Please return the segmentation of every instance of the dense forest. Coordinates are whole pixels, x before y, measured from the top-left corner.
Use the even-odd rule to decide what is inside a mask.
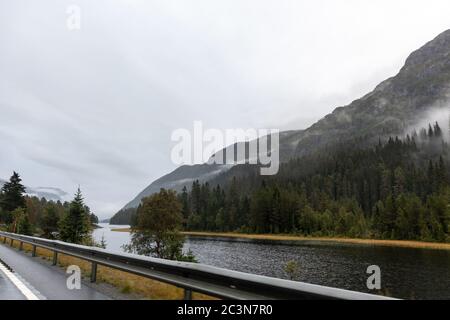
[[[79,188],[72,202],[60,202],[48,201],[44,198],[30,197],[24,192],[26,191],[19,174],[14,172],[9,181],[4,184],[0,191],[0,227],[11,232],[27,235],[37,235],[48,238],[57,238],[69,242],[96,245],[91,237],[91,232],[93,228],[98,222],[98,218],[84,203],[81,193]]]
[[[121,210],[112,217],[109,221],[110,224],[115,225],[126,225],[130,224],[130,217],[134,216],[136,213],[136,208],[129,208],[127,209],[123,209]]]
[[[281,165],[279,173],[274,176],[260,176],[258,167],[248,165],[236,166],[226,181],[214,181],[202,184],[195,180],[190,189],[186,188],[177,196],[180,203],[183,229],[191,231],[241,232],[250,233],[280,233],[310,236],[327,236],[396,239],[450,242],[450,183],[449,146],[438,123],[402,138],[392,137],[368,148],[358,141],[332,146],[310,155],[295,159]],[[49,238],[56,234],[72,242],[84,242],[76,234],[87,234],[92,225],[99,221],[84,203],[79,191],[71,203],[53,202],[26,196],[19,175],[14,173],[10,181],[4,185],[0,193],[0,222],[11,231],[27,234],[37,233]],[[135,209],[131,209],[122,216],[125,221]],[[130,224],[137,225],[135,213]],[[80,226],[80,231],[72,232]]]
[[[403,138],[393,137],[372,147],[363,147],[357,142],[336,146],[307,157],[298,158],[282,165],[278,174],[271,177],[259,176],[257,168],[245,167],[246,175],[231,177],[226,184],[217,185],[194,183],[189,191],[186,187],[180,195],[185,230],[200,231],[271,233],[286,233],[317,236],[336,236],[434,241],[450,241],[449,227],[450,221],[450,195],[449,148],[443,137],[443,133],[438,123]]]

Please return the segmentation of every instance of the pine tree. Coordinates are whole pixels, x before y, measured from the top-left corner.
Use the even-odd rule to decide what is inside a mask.
[[[100,243],[98,243],[98,247],[104,249],[108,248],[107,247],[107,242],[104,235],[103,233]]]
[[[62,220],[60,224],[60,236],[61,240],[72,243],[80,244],[89,242],[90,238],[91,225],[90,224],[90,218],[86,211],[81,191],[78,187],[78,189],[74,199],[70,204],[69,210],[65,216]]]
[[[440,126],[428,126],[430,138],[426,129],[421,130],[421,137],[415,132],[404,139],[393,137],[372,147],[357,144],[340,145],[297,159],[293,159],[281,165],[279,173],[272,177],[261,177],[253,172],[243,172],[236,168],[235,174],[225,179],[211,181],[219,185],[209,191],[208,183],[201,184],[196,180],[190,193],[185,191],[180,199],[187,198],[192,212],[188,221],[188,229],[207,231],[232,231],[264,233],[297,233],[320,236],[372,237],[436,241],[450,241],[450,172],[448,163],[450,151],[448,144],[437,138],[440,134]]]
[[[432,139],[434,136],[434,131],[432,126],[430,125],[432,124],[429,124],[428,133],[428,138]]]
[[[190,214],[189,197],[188,192],[186,186],[184,186],[182,190],[182,193],[180,197],[180,200],[182,204],[182,212],[183,222],[183,226],[186,227],[188,218]]]
[[[434,126],[434,133],[435,137],[439,137],[438,138],[442,137],[442,130],[439,125],[437,121]]]
[[[0,192],[0,208],[7,212],[11,213],[13,211],[19,208],[25,208],[26,204],[24,195],[26,190],[24,186],[21,183],[21,179],[18,173],[14,172],[10,179],[10,181],[4,184]]]

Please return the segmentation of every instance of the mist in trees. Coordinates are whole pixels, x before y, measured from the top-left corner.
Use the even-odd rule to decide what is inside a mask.
[[[189,191],[185,188],[178,196],[182,204],[183,224],[187,230],[201,231],[269,233],[285,233],[316,236],[332,236],[433,241],[450,241],[449,231],[450,213],[449,147],[442,139],[443,134],[437,122],[418,133],[414,132],[402,139],[393,137],[372,147],[361,146],[358,142],[330,147],[312,155],[292,160],[282,165],[277,176],[263,177],[249,171],[238,177],[234,176],[226,182],[213,186],[208,183],[201,184],[196,180]]]
[[[194,181],[190,189],[185,187],[179,194],[166,190],[145,199],[137,209],[127,209],[118,219],[132,217],[133,241],[128,250],[144,254],[178,260],[186,259],[181,251],[183,240],[178,230],[259,233],[280,233],[310,236],[327,236],[438,241],[450,241],[450,185],[449,146],[444,140],[440,125],[436,123],[402,138],[392,137],[371,147],[364,146],[360,140],[345,144],[329,146],[313,154],[292,160],[281,165],[279,173],[275,176],[264,177],[257,174],[258,169],[243,165],[235,167],[225,181],[205,183]],[[54,202],[27,196],[19,175],[15,172],[0,191],[0,223],[13,232],[38,235],[76,243],[94,244],[90,236],[92,225],[98,222],[97,218],[84,203],[81,191],[77,192],[73,201],[69,203]]]
[[[5,229],[11,232],[27,235],[31,235],[35,234],[42,237],[53,239],[60,239],[67,242],[80,243],[91,245],[96,245],[91,236],[91,232],[98,219],[95,214],[91,212],[89,207],[85,205],[80,190],[78,190],[73,201],[61,203],[61,202],[48,201],[44,198],[31,197],[25,194],[26,190],[18,173],[14,172],[9,182],[5,183],[0,192],[0,224]]]

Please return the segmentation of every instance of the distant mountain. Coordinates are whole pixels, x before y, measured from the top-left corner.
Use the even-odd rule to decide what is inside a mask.
[[[433,118],[447,113],[449,108],[447,103],[450,97],[450,30],[444,32],[408,57],[404,66],[397,75],[382,82],[372,92],[344,107],[338,108],[306,130],[284,132],[280,134],[280,161],[285,162],[291,159],[310,154],[318,150],[332,146],[338,142],[342,143],[351,140],[358,140],[362,143],[369,144],[391,135],[402,135],[408,130],[415,127],[426,118],[431,122],[438,120],[442,123],[442,119]],[[142,198],[156,192],[161,188],[169,188],[179,191],[185,186],[189,187],[196,178],[202,182],[209,181],[222,181],[242,171],[242,167],[229,165],[225,166],[209,165],[205,164],[197,166],[184,166],[154,182],[123,208],[128,209],[137,207]],[[436,110],[445,111],[437,113],[432,112]]]
[[[34,188],[26,186],[26,191],[27,195],[31,196],[35,196],[39,198],[45,198],[48,200],[65,202],[64,201],[70,200],[68,198],[69,194],[64,191],[60,189],[51,187],[36,187]],[[7,181],[0,179],[0,189]]]
[[[27,194],[31,196],[35,196],[39,198],[46,198],[47,200],[58,201],[64,202],[69,200],[68,198],[69,194],[62,190],[57,188],[49,187],[35,187],[37,188],[26,187],[26,190]]]
[[[228,170],[232,167],[228,165],[212,165],[202,164],[204,165],[184,166],[178,168],[171,173],[155,181],[140,193],[122,209],[136,208],[140,203],[141,199],[150,195],[156,192],[159,192],[161,188],[170,189],[177,191],[181,191],[184,186],[190,186],[194,180],[198,180],[202,182],[206,182]]]

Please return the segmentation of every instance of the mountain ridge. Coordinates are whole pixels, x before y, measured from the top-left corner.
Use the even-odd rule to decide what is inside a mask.
[[[280,133],[280,159],[282,163],[311,153],[334,143],[359,138],[369,143],[393,135],[403,135],[408,128],[416,126],[426,113],[433,108],[448,110],[447,102],[450,97],[450,30],[446,30],[435,38],[408,56],[404,65],[396,75],[381,82],[370,92],[346,106],[336,107],[334,111],[321,119],[305,130],[293,130]],[[147,196],[167,185],[174,185],[177,192],[186,184],[176,182],[187,176],[191,182],[193,177],[188,173],[192,171],[191,166],[183,166],[155,181],[128,204],[123,209],[127,209],[138,206],[142,197]],[[212,167],[203,167],[203,178],[218,168]],[[227,166],[219,175],[228,172],[233,166]],[[172,176],[176,171],[177,180],[171,180]],[[200,177],[201,182],[210,181]]]
[[[45,198],[46,200],[53,201],[59,201],[63,202],[67,200],[68,193],[58,188],[52,187],[31,187],[25,186],[26,190],[26,194],[29,196],[35,196],[39,198]],[[0,179],[0,188],[8,181],[1,179]]]

